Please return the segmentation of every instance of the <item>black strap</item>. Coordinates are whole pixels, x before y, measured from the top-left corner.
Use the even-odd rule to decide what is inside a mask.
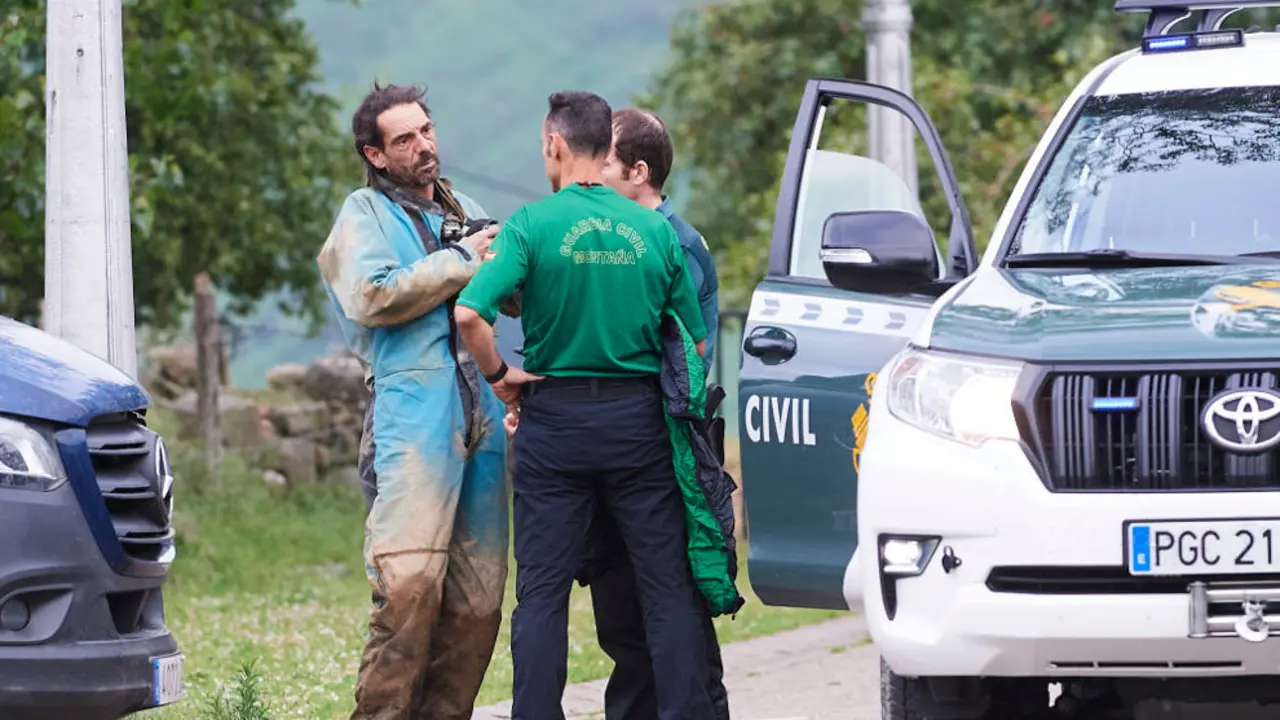
[[[484,375],[484,378],[487,383],[492,384],[499,382],[507,375],[509,368],[505,361],[503,361],[499,369],[492,375]]]
[[[705,407],[705,417],[707,421],[712,420],[721,403],[726,398],[726,392],[720,385],[713,383],[707,387],[707,391]]]
[[[423,213],[417,209],[402,205],[402,207],[410,217],[414,224],[426,252],[430,254],[440,249],[440,243],[439,239],[430,229],[423,216]]]
[[[709,443],[722,468],[725,461],[725,433],[726,427],[724,419],[715,417],[715,413],[726,396],[726,391],[718,384],[712,383],[707,386],[704,421]]]

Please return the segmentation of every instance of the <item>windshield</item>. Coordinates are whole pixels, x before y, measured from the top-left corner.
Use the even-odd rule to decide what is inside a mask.
[[[1091,98],[1047,172],[1014,238],[1008,255],[1119,250],[1136,253],[1237,255],[1280,252],[1280,87],[1256,87],[1168,92]]]

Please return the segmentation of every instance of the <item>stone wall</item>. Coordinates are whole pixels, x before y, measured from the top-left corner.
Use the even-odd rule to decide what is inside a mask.
[[[296,485],[327,481],[356,482],[355,469],[368,395],[362,366],[354,356],[343,353],[320,358],[310,365],[283,365],[272,369],[267,376],[269,391],[251,391],[222,388],[219,397],[220,424],[225,447],[252,455],[265,470],[268,483]],[[142,376],[157,406],[173,411],[179,422],[179,437],[199,438],[196,385],[196,361],[194,345],[176,345],[157,348],[150,353],[151,366]]]
[[[267,376],[269,391],[247,391],[224,388],[220,394],[221,425],[225,446],[255,455],[269,483],[294,485],[321,482],[346,482],[359,485],[355,469],[368,395],[360,362],[351,354],[341,353],[320,358],[310,365],[290,364],[274,367]],[[150,353],[152,367],[144,375],[144,381],[158,405],[173,410],[178,417],[182,437],[198,437],[199,424],[197,412],[195,346],[176,345],[158,348]],[[726,441],[726,468],[740,485],[733,497],[739,541],[745,543],[748,533],[743,501],[742,479],[737,440],[731,437]]]

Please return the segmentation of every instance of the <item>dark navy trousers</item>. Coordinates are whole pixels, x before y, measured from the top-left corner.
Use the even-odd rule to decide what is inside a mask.
[[[597,543],[601,561],[590,584],[597,635],[601,649],[616,663],[605,689],[605,720],[655,720],[658,716],[658,707],[648,645],[632,567],[624,545],[611,518],[603,514],[597,515],[587,543]],[[702,618],[707,657],[707,689],[714,709],[713,720],[730,720],[727,692],[723,683],[723,667],[720,649],[711,615],[702,599]]]
[[[569,597],[595,511],[608,512],[630,561],[649,650],[660,720],[707,720],[715,715],[707,688],[706,616],[688,564],[684,510],[672,463],[672,452],[657,380],[549,379],[532,383],[525,392],[515,444],[514,502],[513,511],[517,603],[511,620],[514,673],[513,720],[563,720],[562,697],[567,675],[567,633]]]

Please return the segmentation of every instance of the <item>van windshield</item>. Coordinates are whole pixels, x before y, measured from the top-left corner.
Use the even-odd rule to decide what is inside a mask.
[[[1043,179],[1009,249],[1008,256],[1056,253],[1083,253],[1121,251],[1125,253],[1280,256],[1280,87],[1252,87],[1166,92],[1090,98]]]

